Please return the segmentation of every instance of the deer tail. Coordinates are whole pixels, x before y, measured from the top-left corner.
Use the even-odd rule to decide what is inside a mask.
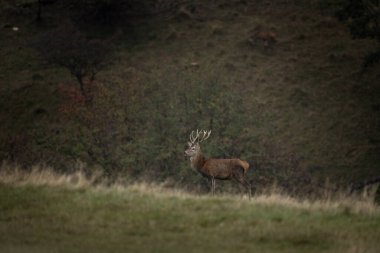
[[[247,173],[248,170],[250,165],[249,164],[248,162],[241,160],[240,161],[241,165],[244,169],[244,173]]]

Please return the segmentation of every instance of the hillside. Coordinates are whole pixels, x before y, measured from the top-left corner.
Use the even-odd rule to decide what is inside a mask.
[[[0,174],[0,252],[7,252],[175,252],[323,252],[377,252],[379,247],[380,212],[378,207],[374,206],[370,198],[364,197],[353,199],[341,197],[314,201],[301,201],[276,192],[256,196],[251,200],[225,195],[215,197],[194,195],[157,185],[141,184],[122,185],[116,184],[106,187],[99,185],[95,187],[84,175],[79,173],[68,176],[58,175],[48,170],[35,170],[29,173],[14,172],[6,173],[4,169]]]
[[[90,37],[109,38],[114,32],[120,34],[114,42],[115,49],[111,61],[97,77],[94,90],[95,98],[91,106],[76,103],[70,94],[77,92],[78,85],[66,69],[45,62],[29,44],[34,36],[58,27],[69,14],[75,16],[75,10],[60,8],[60,1],[46,6],[43,11],[44,23],[34,23],[35,1],[15,1],[21,3],[31,3],[30,7],[21,7],[9,1],[1,1],[0,9],[1,38],[0,43],[0,160],[6,160],[28,166],[39,163],[51,165],[62,171],[72,171],[84,164],[91,168],[102,168],[108,176],[121,172],[131,177],[164,180],[171,179],[178,184],[192,186],[200,184],[201,178],[189,170],[188,162],[183,159],[183,153],[189,133],[194,129],[213,129],[213,136],[204,147],[206,155],[222,157],[240,157],[249,161],[255,169],[252,181],[256,186],[264,186],[277,180],[285,185],[305,184],[330,177],[334,183],[356,182],[379,175],[380,158],[379,153],[379,66],[375,66],[362,75],[358,75],[364,56],[376,47],[375,42],[368,40],[353,40],[345,26],[332,16],[333,10],[321,4],[335,1],[206,1],[183,1],[193,16],[187,16],[178,11],[143,17],[122,18],[116,23],[102,25],[74,20],[81,31]],[[247,41],[257,28],[277,33],[277,43],[269,49],[262,43],[253,46]],[[19,31],[11,30],[11,26],[17,26]]]

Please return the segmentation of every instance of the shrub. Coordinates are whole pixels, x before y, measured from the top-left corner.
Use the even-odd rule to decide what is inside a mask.
[[[363,65],[363,70],[370,66],[380,62],[380,1],[376,0],[349,0],[341,10],[337,14],[339,18],[347,23],[353,38],[368,38],[375,39],[378,43],[378,49],[374,52],[368,54],[365,58]]]
[[[32,45],[41,55],[45,59],[50,63],[67,69],[78,82],[83,96],[87,99],[91,99],[91,84],[95,79],[96,75],[106,66],[111,50],[111,46],[107,45],[105,41],[94,39],[89,39],[72,25],[64,25],[54,30],[46,32],[37,36],[33,41]]]

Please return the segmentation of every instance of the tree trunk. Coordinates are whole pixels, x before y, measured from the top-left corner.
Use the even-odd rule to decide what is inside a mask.
[[[86,93],[84,87],[83,79],[82,76],[78,76],[80,75],[76,76],[77,79],[80,86],[80,89],[82,94],[86,99]]]

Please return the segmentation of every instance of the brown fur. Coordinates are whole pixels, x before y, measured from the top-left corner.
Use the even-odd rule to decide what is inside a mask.
[[[249,183],[246,181],[245,176],[249,168],[249,163],[245,161],[236,158],[232,159],[217,159],[213,158],[207,159],[203,156],[199,149],[199,152],[195,156],[191,157],[191,167],[200,173],[205,177],[211,180],[212,185],[211,188],[213,194],[215,190],[215,179],[224,180],[229,180],[233,179],[239,183],[243,186],[246,187],[249,192],[249,196],[251,195]]]

